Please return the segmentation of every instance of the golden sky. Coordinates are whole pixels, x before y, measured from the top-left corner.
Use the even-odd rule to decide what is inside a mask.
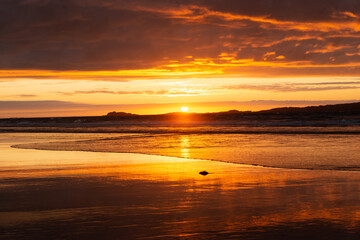
[[[202,112],[234,109],[243,110],[254,110],[282,106],[299,106],[358,101],[360,94],[360,2],[356,0],[291,0],[181,0],[177,1],[163,0],[51,0],[3,0],[0,12],[0,117],[39,116],[101,115],[113,110],[140,113],[158,113],[178,111],[182,105],[187,105],[190,111]]]

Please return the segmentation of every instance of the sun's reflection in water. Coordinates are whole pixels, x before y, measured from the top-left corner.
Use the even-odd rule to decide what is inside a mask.
[[[292,236],[305,236],[300,239],[322,239],[314,237],[314,232],[329,239],[356,239],[360,234],[359,195],[360,175],[359,171],[315,171],[256,167],[247,165],[188,159],[197,156],[226,156],[219,146],[236,143],[239,149],[236,153],[233,148],[226,148],[227,155],[238,158],[240,150],[247,148],[255,152],[269,145],[261,141],[260,136],[252,140],[259,140],[257,146],[247,141],[251,137],[226,135],[221,139],[216,139],[214,135],[203,136],[179,134],[145,138],[121,139],[112,139],[92,142],[91,147],[134,146],[137,150],[144,149],[154,154],[180,156],[184,158],[178,158],[139,154],[96,153],[75,151],[43,151],[0,148],[0,151],[7,161],[0,161],[0,226],[10,234],[17,232],[20,240],[25,235],[40,240],[38,229],[60,229],[56,234],[66,239],[91,239],[92,234],[106,234],[109,228],[114,229],[106,239],[113,239],[115,235],[125,235],[127,239],[152,238],[165,235],[172,239],[189,236],[199,239],[209,239],[209,233],[219,234],[214,239],[225,239],[227,234],[232,239],[264,239],[267,235],[276,240],[279,235],[284,235],[283,239],[299,239]],[[64,229],[72,229],[74,236],[69,237]],[[10,235],[0,235],[0,239],[15,239]],[[211,173],[206,176],[198,175],[203,169]],[[272,145],[271,149],[279,151],[279,144]],[[88,231],[76,232],[79,225]],[[332,232],[339,233],[332,238]],[[99,227],[94,229],[94,222]]]
[[[189,150],[190,146],[189,137],[186,135],[181,135],[181,140],[180,144],[181,150],[181,157],[185,158],[189,158]]]

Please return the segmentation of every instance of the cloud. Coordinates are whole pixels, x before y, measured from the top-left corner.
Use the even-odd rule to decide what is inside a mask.
[[[203,90],[199,89],[199,90],[190,89],[188,90],[160,90],[154,91],[150,90],[138,91],[121,91],[101,90],[80,91],[66,92],[56,92],[63,95],[70,96],[82,94],[105,94],[126,95],[198,95],[203,93]]]
[[[197,88],[193,87],[189,88],[178,88],[155,90],[140,90],[136,91],[122,90],[108,90],[107,88],[91,90],[79,90],[67,92],[60,91],[55,93],[67,96],[101,94],[124,95],[155,95],[178,96],[188,96],[210,94],[215,94],[222,93],[223,90],[252,90],[257,91],[280,92],[284,93],[289,92],[310,92],[335,90],[339,90],[360,89],[360,81],[352,80],[354,81],[339,81],[342,79],[337,79],[337,81],[319,82],[315,82],[295,83],[287,82],[267,84],[239,84],[225,85],[217,87],[213,87],[209,86],[205,88]]]
[[[0,101],[0,111],[6,111],[25,110],[36,109],[40,110],[45,109],[55,109],[74,108],[78,108],[91,107],[94,105],[88,104],[83,104],[70,102],[58,101]]]
[[[109,1],[91,0],[86,1],[74,0],[3,0],[0,12],[0,69],[4,70],[0,78],[7,79],[29,78],[36,79],[80,79],[122,81],[134,79],[157,78],[169,78],[220,75],[225,76],[233,74],[241,76],[302,76],[325,75],[354,76],[360,73],[359,25],[360,13],[360,2],[355,0],[320,0],[316,1],[304,0],[246,0],[242,1],[226,0],[184,0],[180,1],[116,0]],[[16,71],[9,74],[9,70]]]
[[[309,0],[294,0],[290,1],[284,0],[249,0],[239,1],[227,0],[221,1],[211,0],[206,2],[211,10],[212,9],[223,12],[228,12],[236,14],[240,14],[254,16],[265,16],[269,19],[274,19],[282,21],[312,22],[341,21],[354,18],[360,11],[360,3],[355,0],[345,0],[340,2],[336,0],[319,0],[315,1]]]
[[[350,82],[329,82],[307,83],[286,83],[264,84],[245,84],[229,85],[220,87],[220,89],[235,90],[252,90],[261,91],[284,92],[299,92],[318,91],[339,90],[356,89],[360,89],[360,82],[352,81]]]
[[[23,117],[52,117],[56,116],[60,117],[65,116],[79,116],[104,115],[106,111],[110,111],[117,108],[117,105],[105,105],[87,104],[71,102],[61,101],[46,100],[42,101],[0,101],[0,118]]]
[[[36,97],[39,95],[31,94],[21,94],[17,95],[13,95],[10,97],[24,98],[29,98]]]

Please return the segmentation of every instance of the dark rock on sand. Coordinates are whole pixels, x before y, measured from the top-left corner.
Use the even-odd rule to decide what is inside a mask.
[[[202,175],[204,176],[210,174],[206,171],[202,171],[198,173]]]

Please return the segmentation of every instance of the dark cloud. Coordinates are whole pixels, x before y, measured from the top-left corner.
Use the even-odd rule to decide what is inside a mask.
[[[64,109],[69,108],[67,109],[90,107],[94,105],[90,104],[85,104],[69,102],[59,101],[0,101],[0,111],[30,110],[38,110],[36,111],[47,109]]]
[[[337,65],[329,66],[320,66],[322,65],[312,66],[279,66],[273,65],[275,66],[246,66],[238,68],[236,67],[230,68],[225,70],[225,74],[233,75],[240,74],[244,77],[252,77],[271,78],[275,76],[280,77],[296,77],[303,76],[322,77],[326,76],[331,77],[335,76],[342,77],[352,77],[360,75],[360,67],[354,66],[335,66]]]
[[[112,109],[116,109],[117,105],[103,105],[87,104],[71,102],[59,101],[0,101],[0,118],[23,117],[41,117],[64,116],[99,115],[104,114]]]
[[[359,37],[358,27],[360,10],[360,2],[356,0],[320,0],[316,1],[304,0],[245,0],[241,1],[229,0],[153,0],[100,0],[2,0],[0,10],[0,69],[79,70],[83,71],[106,70],[133,70],[154,68],[158,69],[175,70],[167,67],[174,59],[180,64],[187,64],[191,60],[186,56],[191,56],[195,59],[203,58],[210,59],[218,67],[231,72],[241,73],[245,70],[242,65],[233,62],[244,59],[261,63],[280,63],[322,65],[340,66],[360,64]],[[304,68],[300,75],[313,75],[312,70]],[[224,60],[219,56],[224,53],[234,57],[230,60]],[[260,71],[256,70],[248,74],[256,74]],[[274,76],[281,73],[272,70]],[[226,69],[229,64],[233,66],[230,70]]]
[[[344,12],[351,12],[356,14],[360,13],[360,2],[356,0],[344,0],[340,1],[336,0],[290,0],[240,0],[242,1],[224,0],[220,1],[216,0],[205,0],[204,3],[212,9],[220,11],[253,16],[265,16],[270,19],[275,19],[285,21],[317,22],[322,21],[345,21],[352,17],[343,13]]]
[[[29,98],[36,97],[39,95],[31,94],[22,94],[18,95],[13,95],[10,97],[24,98]]]
[[[315,1],[311,0],[245,0],[238,1],[234,0],[154,0],[150,1],[146,0],[113,0],[109,1],[97,0],[90,0],[87,4],[101,5],[113,8],[149,9],[167,10],[188,7],[193,10],[191,16],[201,15],[203,7],[215,11],[237,14],[252,16],[265,16],[270,19],[275,19],[285,21],[303,21],[307,22],[328,21],[342,21],[354,18],[351,14],[345,14],[348,12],[357,14],[360,13],[360,3],[356,0],[319,0]]]

